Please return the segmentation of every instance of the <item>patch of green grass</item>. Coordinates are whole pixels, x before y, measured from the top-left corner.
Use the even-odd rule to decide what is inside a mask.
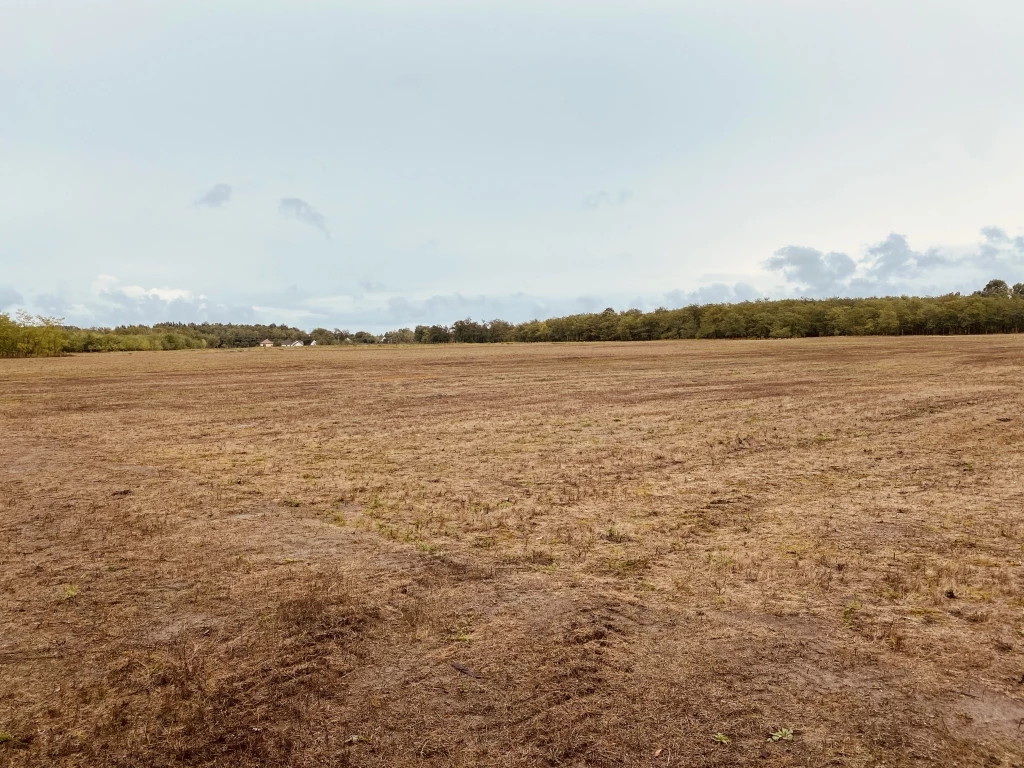
[[[625,556],[608,558],[605,562],[605,569],[609,572],[618,576],[624,577],[641,573],[647,570],[651,563],[650,558],[640,556],[634,557]]]
[[[731,739],[723,733],[719,732],[713,734],[712,739],[717,743],[724,745],[728,745],[731,743]]]
[[[62,589],[62,600],[66,602],[74,600],[79,595],[79,587],[75,584],[65,584]]]
[[[617,530],[614,526],[609,526],[605,535],[605,539],[614,543],[623,543],[631,540],[629,536]]]
[[[780,728],[770,734],[768,741],[774,742],[785,741],[792,741],[793,737],[793,730],[789,728]]]

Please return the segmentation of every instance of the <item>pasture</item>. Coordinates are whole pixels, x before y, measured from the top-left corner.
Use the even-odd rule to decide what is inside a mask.
[[[1020,766],[1024,758],[1024,336],[986,336],[566,344],[219,350],[102,354],[0,361],[0,765],[13,766]]]

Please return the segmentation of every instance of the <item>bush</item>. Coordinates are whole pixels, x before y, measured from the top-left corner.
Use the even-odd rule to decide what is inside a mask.
[[[27,313],[19,312],[13,321],[7,313],[0,313],[0,357],[54,356],[66,352],[67,336],[61,325],[62,320],[40,316],[33,317]]]

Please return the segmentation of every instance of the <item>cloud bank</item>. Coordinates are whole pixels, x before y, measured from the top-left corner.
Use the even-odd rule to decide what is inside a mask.
[[[1024,236],[1012,237],[999,227],[991,226],[981,229],[981,242],[969,247],[935,246],[922,251],[913,249],[904,235],[892,233],[885,239],[866,248],[858,260],[842,252],[823,252],[812,247],[789,245],[779,249],[762,264],[766,270],[779,274],[786,280],[789,289],[807,297],[890,295],[909,293],[933,294],[977,289],[990,278],[1003,278],[1012,283],[1024,278]]]
[[[282,322],[309,329],[320,326],[381,331],[420,324],[449,323],[468,316],[478,320],[503,319],[514,322],[602,310],[607,307],[650,309],[700,304],[748,301],[763,298],[893,295],[903,294],[930,295],[978,290],[992,277],[1012,283],[1024,281],[1024,238],[994,226],[981,229],[979,242],[970,246],[938,246],[920,250],[913,248],[905,236],[894,233],[864,249],[860,256],[797,245],[783,246],[762,263],[766,272],[735,282],[715,282],[689,289],[676,289],[637,295],[612,291],[586,295],[513,293],[499,294],[400,290],[356,273],[342,280],[347,287],[331,289],[286,284],[257,292],[227,286],[200,291],[175,286],[148,287],[101,274],[89,285],[71,292],[39,293],[26,297],[12,286],[0,286],[0,310],[21,307],[37,313],[65,318],[70,325],[103,326],[165,322]],[[299,200],[284,209],[319,230],[323,219]],[[783,283],[768,288],[773,277]]]

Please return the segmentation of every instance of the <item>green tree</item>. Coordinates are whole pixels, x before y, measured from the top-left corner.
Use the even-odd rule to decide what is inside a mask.
[[[1011,294],[1011,290],[1005,281],[998,279],[993,279],[988,282],[981,292],[981,295],[988,297],[1006,297]]]

